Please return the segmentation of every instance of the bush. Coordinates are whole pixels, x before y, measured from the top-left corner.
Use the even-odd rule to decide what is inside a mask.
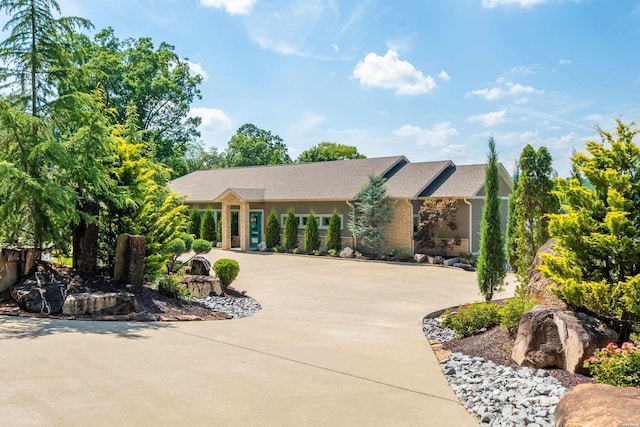
[[[162,294],[169,297],[178,299],[179,298],[190,298],[192,296],[188,290],[180,281],[179,276],[175,275],[162,275],[158,280],[158,291]]]
[[[317,218],[312,210],[309,215],[305,226],[304,239],[304,251],[311,253],[319,249],[320,245],[320,239],[318,227],[318,216]]]
[[[494,303],[476,303],[462,306],[455,312],[447,310],[443,316],[443,321],[442,326],[454,330],[458,335],[465,336],[470,336],[482,330],[499,324],[500,320],[499,311],[499,307]]]
[[[536,298],[526,296],[526,289],[522,286],[518,286],[515,291],[514,297],[504,302],[503,306],[499,309],[500,319],[500,326],[511,334],[516,334],[523,314],[536,306],[538,302]]]
[[[640,387],[640,348],[629,342],[624,342],[621,348],[612,343],[603,349],[597,349],[593,356],[585,361],[584,367],[588,369],[595,381],[616,386],[623,386]]]
[[[211,251],[212,247],[211,243],[210,242],[203,239],[197,239],[195,240],[194,240],[191,246],[192,250],[197,254],[207,253]]]
[[[185,251],[183,252],[187,252],[191,250],[193,242],[194,242],[194,238],[191,234],[185,233],[181,233],[179,237],[180,239],[184,241],[185,245]]]
[[[201,220],[201,211],[194,207],[190,210],[189,218],[188,233],[193,235],[197,238],[201,237],[200,236]]]
[[[230,259],[222,258],[224,259],[219,259],[214,263],[213,268],[216,275],[220,280],[223,287],[225,289],[234,281],[238,274],[240,269],[237,261]]]
[[[337,210],[334,210],[331,217],[330,216],[327,232],[325,239],[325,246],[327,250],[331,253],[332,250],[339,252],[341,248],[341,222],[339,214]]]
[[[222,220],[221,218],[217,221],[216,228],[216,240],[217,242],[221,242],[222,240]]]
[[[202,218],[200,234],[200,238],[211,242],[216,240],[216,226],[215,221],[214,214],[212,210],[208,209],[205,212]]]
[[[266,234],[266,246],[269,248],[274,248],[278,246],[280,242],[280,224],[275,210],[271,210],[271,211],[267,220],[266,229],[265,236]]]
[[[284,225],[283,240],[283,245],[286,250],[292,250],[298,246],[298,219],[295,214],[293,207],[289,209]]]
[[[411,252],[395,249],[391,252],[394,259],[395,258],[401,261],[407,261],[411,259]]]
[[[339,254],[338,250],[334,249],[329,249],[328,252],[330,256],[334,257],[338,257],[339,255]]]
[[[182,253],[186,252],[186,246],[185,241],[180,238],[176,238],[165,245],[164,249],[165,253],[171,254],[177,256],[181,255]]]

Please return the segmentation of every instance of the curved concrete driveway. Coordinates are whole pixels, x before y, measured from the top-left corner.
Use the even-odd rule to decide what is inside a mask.
[[[100,425],[243,426],[388,426],[463,426],[476,424],[451,391],[421,330],[421,318],[427,313],[443,307],[479,299],[474,274],[454,269],[427,266],[368,263],[321,258],[213,251],[211,258],[230,257],[239,260],[242,270],[233,287],[245,290],[263,304],[263,311],[250,318],[227,321],[142,324],[0,318],[0,424],[16,426],[33,425],[80,426]]]

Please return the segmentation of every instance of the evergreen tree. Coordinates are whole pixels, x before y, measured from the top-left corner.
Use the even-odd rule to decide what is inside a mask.
[[[617,331],[620,342],[628,341],[632,325],[640,323],[640,221],[640,147],[633,141],[639,130],[634,128],[635,123],[625,124],[618,119],[615,135],[599,128],[601,142],[586,142],[586,153],[577,153],[572,158],[572,162],[588,181],[589,186],[583,184],[577,179],[558,179],[555,193],[559,199],[562,213],[550,215],[549,234],[558,242],[554,247],[555,255],[542,255],[545,263],[541,268],[543,274],[557,284],[558,288],[552,289],[570,308],[595,315]]]
[[[555,174],[552,167],[552,158],[546,147],[540,147],[537,152],[528,144],[523,150],[519,160],[518,166],[520,172],[517,187],[514,192],[516,200],[516,218],[515,238],[516,242],[515,259],[515,265],[517,273],[526,280],[537,251],[549,239],[548,228],[548,214],[557,213],[559,208],[557,198],[552,193],[555,184],[553,179]]]
[[[211,209],[207,209],[203,214],[201,222],[200,235],[202,239],[207,241],[212,242],[216,240],[216,227],[214,214]]]
[[[190,212],[189,216],[189,220],[188,233],[194,235],[196,239],[200,238],[201,218],[202,216],[200,210],[195,207],[193,207]]]
[[[367,181],[356,195],[349,223],[349,227],[354,237],[364,245],[375,253],[379,253],[385,240],[385,235],[386,229],[392,219],[394,208],[394,203],[388,193],[384,178],[374,174],[370,174]]]
[[[304,240],[304,248],[306,252],[310,253],[314,251],[319,250],[320,244],[320,239],[318,227],[318,216],[317,218],[312,210],[308,217],[305,225]]]
[[[298,219],[295,214],[294,208],[292,206],[288,212],[285,220],[283,234],[283,245],[285,249],[290,250],[297,248],[298,244]]]
[[[278,246],[280,242],[280,224],[277,215],[276,211],[272,209],[267,220],[266,229],[266,244],[268,248],[273,248]]]
[[[222,240],[222,228],[223,222],[221,217],[219,217],[216,226],[216,240],[217,242],[221,242]]]
[[[507,261],[512,271],[515,271],[517,267],[517,252],[516,229],[517,227],[516,194],[519,176],[519,171],[516,167],[513,177],[513,190],[509,197],[508,204],[508,210],[505,245],[505,253]]]
[[[503,289],[503,282],[505,275],[505,261],[504,246],[501,229],[500,210],[498,164],[494,138],[490,137],[488,144],[489,146],[488,161],[485,171],[485,181],[484,185],[485,195],[485,201],[481,223],[480,250],[477,266],[477,273],[479,289],[487,301],[491,300],[494,294]]]
[[[338,211],[334,209],[331,218],[330,216],[327,232],[325,238],[325,244],[327,251],[331,250],[340,251],[342,242],[341,241],[341,220]]]

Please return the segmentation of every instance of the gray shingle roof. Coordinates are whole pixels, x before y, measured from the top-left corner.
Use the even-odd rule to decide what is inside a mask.
[[[428,197],[441,198],[445,197],[454,198],[466,198],[475,196],[478,191],[484,185],[485,167],[484,163],[475,165],[465,165],[453,166],[444,171],[439,177],[420,194],[421,197]]]
[[[397,198],[415,198],[448,167],[455,166],[451,161],[436,161],[432,162],[410,163],[405,165],[386,182],[389,190],[389,194]]]

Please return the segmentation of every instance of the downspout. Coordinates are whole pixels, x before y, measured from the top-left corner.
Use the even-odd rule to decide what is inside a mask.
[[[469,253],[473,253],[472,239],[473,233],[473,207],[471,203],[465,198],[463,200],[469,207]]]
[[[411,241],[410,251],[412,257],[415,255],[414,250],[414,237],[413,210],[413,206],[410,199],[405,199],[405,200],[410,207],[409,213],[410,211],[410,219]]]

